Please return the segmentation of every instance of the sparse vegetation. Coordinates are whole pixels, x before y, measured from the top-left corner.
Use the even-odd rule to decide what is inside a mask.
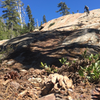
[[[55,24],[55,22],[51,23],[48,27],[49,28]]]
[[[74,66],[78,67],[78,66],[81,68],[77,69],[77,70],[80,76],[83,77],[83,78],[86,82],[88,80],[90,82],[96,82],[94,83],[100,82],[100,58],[99,54],[93,55],[94,54],[89,55],[91,56],[87,55],[86,49],[83,54],[82,53],[83,59],[80,61],[73,61],[70,63],[68,62],[66,58],[62,58],[58,60],[64,65],[68,67],[67,68],[73,67]],[[84,66],[85,65],[87,66]]]
[[[57,68],[54,66],[52,64],[51,68],[49,64],[49,66],[45,63],[41,62],[41,63],[40,67],[44,68],[46,72],[47,71],[49,73],[56,73],[57,72]]]
[[[86,59],[90,61],[91,63],[88,65],[84,67],[80,66],[81,69],[79,71],[79,75],[85,78],[86,78],[91,82],[99,82],[100,80],[100,58],[99,54],[93,55],[92,53],[90,56],[86,56],[86,51],[84,51],[83,55],[84,59]]]
[[[59,59],[60,62],[65,65],[71,65],[69,64],[71,63],[67,62],[67,58],[66,58],[62,57],[64,58]]]

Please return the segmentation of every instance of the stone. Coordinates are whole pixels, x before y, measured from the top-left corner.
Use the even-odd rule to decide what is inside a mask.
[[[35,87],[37,87],[41,86],[42,83],[42,79],[41,78],[37,78],[31,77],[33,78],[29,78],[28,81],[32,83]]]
[[[68,100],[73,100],[71,96],[68,96]]]
[[[13,81],[9,84],[12,86],[15,88],[16,88],[16,90],[19,88],[20,84],[14,81]]]
[[[37,100],[56,100],[54,93],[52,94],[50,94],[42,97]]]
[[[12,61],[8,61],[7,64],[9,66],[13,65],[15,62],[14,60],[10,60]]]
[[[37,78],[31,77],[33,78],[29,78],[28,81],[33,82],[40,82],[38,83],[42,82],[42,79],[41,78]]]

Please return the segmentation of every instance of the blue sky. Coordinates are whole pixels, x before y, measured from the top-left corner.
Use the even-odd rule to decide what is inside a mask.
[[[27,5],[29,5],[31,9],[33,17],[35,20],[35,22],[38,18],[39,24],[43,19],[43,15],[45,15],[47,20],[47,21],[51,20],[55,18],[57,18],[61,16],[60,13],[57,13],[55,12],[60,9],[57,7],[58,3],[62,2],[61,1],[66,3],[66,5],[70,8],[69,12],[72,13],[72,12],[77,13],[77,10],[79,10],[79,13],[83,13],[84,11],[84,6],[86,5],[88,6],[90,10],[96,9],[100,9],[100,0],[20,0],[24,3],[24,7],[26,10]],[[26,23],[28,22],[28,18],[26,14],[25,19]],[[2,8],[0,8],[0,17],[2,14]]]

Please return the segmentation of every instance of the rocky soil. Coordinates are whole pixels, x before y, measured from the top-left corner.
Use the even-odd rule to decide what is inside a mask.
[[[99,100],[100,98],[100,83],[96,84],[88,82],[84,82],[84,79],[81,78],[78,73],[79,68],[77,65],[73,65],[70,67],[63,65],[62,64],[61,68],[58,68],[58,73],[50,74],[43,69],[39,69],[33,68],[25,69],[23,65],[20,63],[19,63],[12,59],[8,60],[4,60],[1,64],[0,71],[0,100],[38,100],[76,100]]]
[[[40,31],[29,33],[23,35],[6,41],[6,42],[2,41],[0,46],[1,50],[0,57],[0,100],[100,100],[100,83],[91,83],[87,81],[83,81],[85,80],[79,76],[78,72],[81,64],[83,65],[85,63],[82,59],[82,54],[86,49],[89,56],[90,53],[95,54],[100,53],[100,32],[99,28],[100,25],[98,19],[99,21],[99,17],[98,15],[100,11],[99,10],[95,10],[91,11],[89,17],[88,15],[87,17],[85,13],[81,14],[76,14],[64,16],[57,19],[52,20],[42,26],[45,27]],[[57,73],[53,73],[51,74],[46,71],[40,67],[41,62],[45,63],[50,66],[55,67],[59,70],[58,71]],[[71,62],[76,59],[77,63],[75,64],[72,63],[71,67],[64,65],[62,65],[59,61],[62,57],[66,57],[69,62]],[[55,21],[56,21],[54,25],[48,28],[49,24],[54,22]],[[65,25],[65,22],[68,27],[62,25]],[[78,25],[81,23],[81,26]],[[69,21],[68,23],[66,22]]]

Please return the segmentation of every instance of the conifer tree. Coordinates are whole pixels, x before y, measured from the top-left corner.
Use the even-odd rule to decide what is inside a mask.
[[[57,11],[55,12],[60,12],[60,14],[65,15],[69,14],[71,12],[67,11],[71,9],[69,8],[68,8],[66,4],[64,3],[66,2],[60,2],[57,7],[59,7],[61,8]]]
[[[45,15],[43,17],[43,23],[46,23],[47,21]]]
[[[17,11],[16,10],[17,3],[15,2],[18,0],[4,0],[3,2],[2,0],[1,8],[5,8],[6,9],[1,12],[5,13],[1,16],[5,19],[6,19],[6,24],[9,30],[10,28],[13,32],[13,30],[17,30],[19,27],[20,20],[19,19],[19,15]]]
[[[29,21],[28,26],[30,31],[33,31],[34,29],[34,23],[35,25],[34,20],[34,18],[32,18],[31,10],[29,4],[26,9],[29,19]]]

